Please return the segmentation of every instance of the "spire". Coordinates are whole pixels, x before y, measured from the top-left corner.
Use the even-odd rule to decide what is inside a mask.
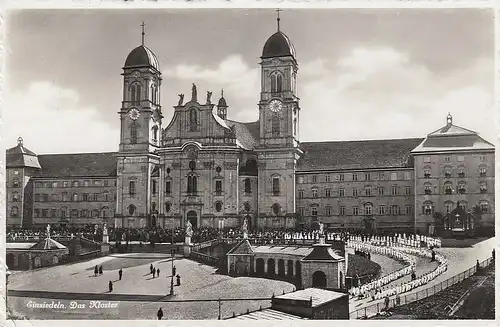
[[[221,89],[221,98],[225,97],[224,96],[223,93],[223,89]]]
[[[280,11],[283,11],[280,9],[276,9],[277,15],[277,30],[279,33],[280,29],[280,19],[279,15]]]
[[[144,47],[145,39],[145,25],[144,20],[141,25],[142,29],[142,44]]]

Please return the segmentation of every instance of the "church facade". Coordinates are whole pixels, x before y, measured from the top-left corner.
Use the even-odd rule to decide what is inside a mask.
[[[309,227],[320,221],[330,228],[351,228],[369,230],[417,231],[425,234],[434,233],[437,211],[444,216],[458,206],[471,213],[479,211],[477,222],[487,229],[494,229],[494,146],[474,132],[454,125],[450,114],[444,127],[422,138],[386,140],[314,142],[299,142],[300,100],[297,95],[298,64],[295,50],[289,38],[279,30],[266,40],[261,57],[261,84],[258,122],[237,122],[227,118],[229,106],[222,93],[216,104],[212,102],[212,93],[201,94],[194,83],[187,97],[180,93],[171,121],[163,120],[160,91],[162,79],[158,58],[144,43],[128,54],[123,70],[123,99],[119,117],[121,125],[119,151],[114,153],[38,155],[26,148],[20,138],[17,146],[7,150],[7,227],[43,226],[48,223],[74,226],[105,223],[119,227],[183,227],[188,220],[195,227],[205,226],[219,228],[241,226],[246,217],[250,228],[286,228]]]

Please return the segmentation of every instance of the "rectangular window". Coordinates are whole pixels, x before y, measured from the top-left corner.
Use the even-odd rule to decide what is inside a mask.
[[[130,181],[129,184],[129,195],[131,196],[135,196],[136,191],[135,182],[136,181]]]
[[[330,198],[331,196],[331,189],[325,189],[325,197]]]
[[[317,177],[318,176],[314,175],[312,177],[312,183],[316,183],[317,181]]]
[[[77,218],[78,216],[78,210],[76,209],[72,209],[70,213],[71,214],[71,218]]]
[[[345,190],[343,189],[339,189],[339,197],[344,197],[345,195]]]
[[[326,175],[325,177],[325,181],[327,182],[331,182],[331,176],[330,175]]]
[[[279,177],[273,177],[272,184],[272,191],[273,195],[279,195],[280,193],[280,184]]]
[[[72,183],[72,187],[79,187],[79,182],[77,181],[73,181]]]
[[[304,207],[300,207],[299,209],[299,213],[301,217],[304,217],[305,215],[305,209]]]
[[[380,173],[379,176],[379,180],[385,180],[385,173]]]
[[[52,182],[52,188],[57,188],[58,187],[58,183],[56,182]]]
[[[398,175],[397,172],[392,172],[391,175],[391,180],[396,180],[398,179]]]
[[[34,201],[36,202],[40,202],[40,194],[35,194],[34,197]]]
[[[66,188],[69,186],[69,182],[68,181],[64,181],[63,183],[63,187]]]
[[[371,196],[371,187],[366,187],[365,190],[365,196]]]
[[[47,194],[43,194],[43,202],[49,202],[49,195]]]
[[[352,192],[352,196],[355,197],[359,196],[358,195],[358,189],[354,188],[353,188]]]
[[[444,158],[444,162],[451,162],[451,157],[449,156],[445,156]]]
[[[58,200],[58,194],[52,194],[51,197],[51,201],[53,202],[57,202]]]
[[[405,194],[407,195],[411,195],[411,187],[405,187]]]
[[[50,212],[50,217],[56,217],[56,209],[51,209]]]
[[[89,201],[89,194],[87,193],[83,193],[82,196],[82,201]]]
[[[431,157],[429,156],[424,156],[423,161],[424,159],[424,163],[430,163],[431,161]]]
[[[318,196],[318,190],[316,189],[312,189],[312,196],[313,198],[317,198]]]
[[[67,192],[63,192],[62,195],[62,201],[69,201],[69,196]]]
[[[339,181],[343,182],[344,180],[344,174],[339,174]]]
[[[371,174],[369,173],[365,173],[365,179],[366,181],[370,181],[371,179]]]
[[[398,193],[399,187],[397,186],[392,186],[391,191],[392,195],[398,195],[399,191]]]
[[[165,184],[165,193],[166,195],[170,195],[171,193],[171,181],[166,181]]]
[[[42,209],[42,218],[47,218],[49,215],[49,210],[47,209]]]
[[[99,195],[98,193],[93,193],[92,195],[92,199],[90,200],[94,201],[98,201]]]
[[[458,163],[459,162],[463,162],[464,160],[464,156],[462,155],[458,155],[457,158]]]
[[[222,182],[221,180],[217,180],[216,183],[216,191],[215,189],[216,195],[221,195],[222,193]]]
[[[378,194],[379,196],[383,196],[384,194],[384,188],[382,187],[378,187]]]
[[[352,176],[352,180],[354,181],[358,181],[358,177],[357,173],[353,173]]]
[[[405,180],[411,180],[411,172],[408,172],[408,171],[404,173],[404,176]]]
[[[399,215],[400,213],[400,207],[396,205],[392,205],[394,206],[391,206],[391,214],[394,215]]]
[[[479,156],[480,160],[481,161],[486,161],[486,156],[485,155],[481,155]]]
[[[34,216],[35,218],[39,218],[40,216],[40,210],[38,209],[34,209]]]
[[[248,178],[247,177],[244,181],[244,191],[245,195],[248,195],[252,193],[251,184],[251,180]]]
[[[355,205],[352,209],[352,214],[355,215],[359,215],[359,208],[356,206]]]
[[[325,209],[325,214],[328,216],[332,215],[331,214],[331,207],[329,206],[328,205]]]
[[[104,187],[108,187],[109,185],[109,181],[108,180],[104,180],[103,183]]]
[[[412,206],[408,205],[404,207],[406,208],[405,209],[406,215],[412,215],[413,209],[412,211]]]
[[[385,215],[385,206],[381,205],[378,207],[378,214],[381,215]]]
[[[304,196],[304,191],[303,190],[299,190],[298,192],[298,196],[299,198],[303,198]]]
[[[101,181],[99,180],[94,180],[94,184],[93,182],[94,186],[101,186]]]
[[[345,207],[343,206],[339,206],[339,216],[345,216]]]
[[[316,206],[312,206],[314,207],[311,207],[311,215],[313,216],[317,216],[318,212],[318,208]]]

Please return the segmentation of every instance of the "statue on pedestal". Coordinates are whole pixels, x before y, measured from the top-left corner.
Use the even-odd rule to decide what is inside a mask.
[[[50,224],[47,224],[46,230],[47,232],[47,238],[50,238]]]
[[[248,238],[248,222],[246,217],[245,216],[243,223],[242,229],[243,233],[243,236],[245,239]]]
[[[207,98],[206,102],[207,104],[211,104],[211,100],[212,92],[208,91],[207,92]]]
[[[179,97],[178,106],[181,106],[183,103],[184,98],[184,94],[178,94]]]
[[[192,89],[192,96],[191,101],[196,102],[197,100],[197,88],[195,84],[193,82]]]
[[[103,226],[103,235],[106,236],[108,235],[107,226],[106,222]]]
[[[320,236],[323,236],[324,234],[324,224],[321,222],[319,222],[319,232]]]
[[[186,231],[185,229],[186,236],[191,237],[193,234],[192,225],[189,220],[186,223]]]

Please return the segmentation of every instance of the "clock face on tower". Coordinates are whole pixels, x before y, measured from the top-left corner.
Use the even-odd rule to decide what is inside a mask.
[[[281,111],[282,107],[282,105],[281,101],[275,99],[270,102],[270,110],[276,113],[277,112]]]
[[[137,120],[139,118],[140,114],[138,110],[134,108],[130,110],[129,115],[132,120]]]

